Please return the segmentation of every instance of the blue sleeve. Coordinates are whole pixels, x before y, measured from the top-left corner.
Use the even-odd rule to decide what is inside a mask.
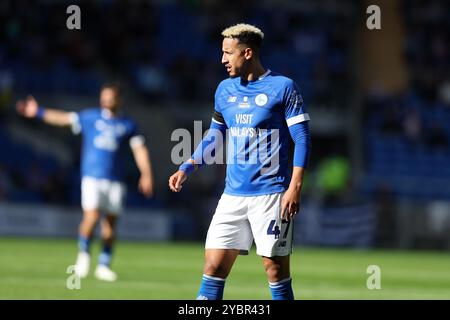
[[[293,165],[296,167],[300,167],[307,168],[309,160],[310,153],[311,147],[311,141],[308,120],[303,122],[294,124],[289,127],[290,134],[294,143],[294,150]]]
[[[221,104],[223,87],[224,81],[222,81],[217,87],[214,96],[214,107],[215,111],[221,113]]]
[[[130,121],[129,124],[128,135],[130,138],[136,135],[139,135],[137,124],[132,120],[128,120]]]
[[[306,110],[306,107],[297,85],[293,80],[289,80],[286,85],[283,98],[283,103],[285,107],[285,118],[287,123],[289,127],[297,123],[298,123],[310,120],[309,115]]]
[[[221,88],[222,82],[218,87],[215,94],[215,101],[214,112],[210,129],[213,128],[217,130],[223,130],[223,134],[225,135],[225,131],[227,127],[221,110]]]
[[[78,134],[84,131],[85,131],[88,126],[86,124],[87,120],[92,113],[92,109],[87,109],[80,111],[71,113],[72,129],[73,134]]]
[[[128,136],[129,141],[130,145],[132,148],[145,144],[146,140],[139,130],[137,124],[132,120],[130,120],[130,126]]]
[[[178,169],[184,171],[188,174],[192,173],[196,166],[200,167],[205,164],[210,164],[214,161],[216,150],[223,147],[224,141],[226,137],[226,125],[218,123],[213,119],[210,128],[208,132],[196,149],[190,159],[194,161],[195,165],[189,162],[183,163]]]

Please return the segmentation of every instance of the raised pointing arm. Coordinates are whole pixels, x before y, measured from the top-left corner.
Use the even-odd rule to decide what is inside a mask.
[[[39,106],[37,100],[33,96],[29,96],[24,100],[19,100],[16,105],[16,109],[19,114],[27,118],[38,118],[44,121],[45,123],[56,126],[70,126],[73,122],[74,113],[68,112],[59,110],[43,108]]]

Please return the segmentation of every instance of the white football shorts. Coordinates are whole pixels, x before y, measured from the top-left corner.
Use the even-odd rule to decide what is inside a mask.
[[[267,257],[280,256],[285,256],[292,253],[293,241],[293,221],[281,220],[280,216],[281,212],[281,202],[284,192],[266,195],[245,197],[222,194],[208,230],[205,249],[239,249],[241,254],[248,254],[254,238],[258,255]]]
[[[121,215],[126,194],[126,185],[121,182],[104,179],[99,179],[91,177],[83,177],[81,184],[81,197],[83,210],[100,210],[106,213],[116,215]]]

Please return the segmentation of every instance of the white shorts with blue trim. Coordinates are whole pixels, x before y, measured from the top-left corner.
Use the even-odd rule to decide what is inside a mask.
[[[265,195],[245,197],[223,194],[220,199],[208,231],[205,247],[205,249],[239,249],[241,254],[248,254],[254,239],[256,246],[256,253],[261,256],[267,257],[284,256],[291,254],[293,245],[293,220],[288,221],[280,219],[281,209],[281,202],[284,192]]]

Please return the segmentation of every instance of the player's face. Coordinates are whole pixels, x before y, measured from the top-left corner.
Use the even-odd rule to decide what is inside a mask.
[[[239,40],[230,38],[224,38],[223,40],[222,49],[223,53],[222,58],[222,64],[225,66],[230,77],[237,77],[241,75],[246,64],[247,59],[245,49],[239,44]]]
[[[118,102],[118,97],[117,93],[114,89],[110,88],[106,88],[101,91],[100,98],[100,104],[102,108],[107,108],[105,109],[113,110],[117,108]]]

